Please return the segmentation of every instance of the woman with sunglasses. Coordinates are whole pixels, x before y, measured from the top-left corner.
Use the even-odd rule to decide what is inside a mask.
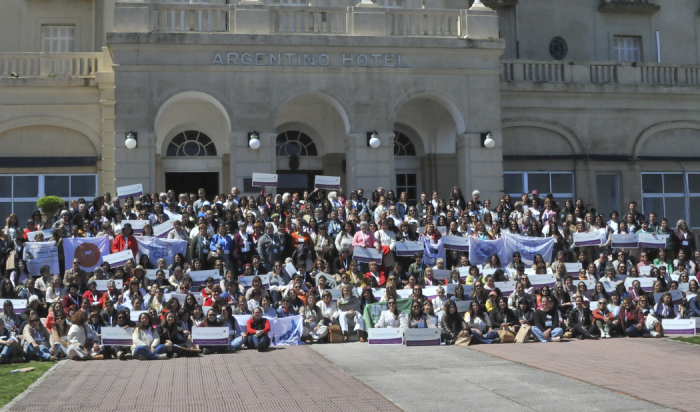
[[[157,331],[153,328],[151,318],[148,313],[140,313],[137,326],[134,329],[132,336],[133,344],[131,352],[133,357],[140,360],[154,360],[167,359],[167,350],[166,345],[160,343],[160,336]]]
[[[31,360],[33,359],[43,361],[52,361],[56,360],[56,350],[50,346],[50,332],[41,324],[41,320],[37,313],[32,313],[29,320],[25,326],[22,335],[23,348],[27,359]]]
[[[436,328],[433,322],[428,315],[424,313],[424,303],[418,300],[413,300],[411,306],[411,311],[407,318],[406,322],[400,326],[405,329],[412,328]]]
[[[61,310],[60,314],[56,315],[51,329],[51,335],[50,342],[56,353],[56,358],[59,359],[66,357],[69,345],[68,340],[68,333],[71,325],[66,320],[65,316]]]
[[[374,327],[377,328],[397,328],[401,327],[404,328],[407,321],[407,315],[397,309],[397,299],[394,297],[390,297],[387,302],[388,310],[382,311],[378,321]]]

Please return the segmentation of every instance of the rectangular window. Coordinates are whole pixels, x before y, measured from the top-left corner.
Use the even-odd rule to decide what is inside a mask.
[[[26,221],[30,216],[32,211],[37,209],[36,202],[45,195],[53,195],[61,197],[66,201],[76,200],[82,197],[89,203],[97,194],[97,174],[82,174],[80,175],[0,175],[0,216],[7,216],[12,213],[16,214],[20,222]]]
[[[547,194],[551,193],[556,201],[562,206],[566,199],[574,199],[574,177],[572,172],[536,172],[504,172],[504,192],[510,194],[514,202],[519,201],[523,193],[531,194],[532,190],[537,190],[541,198],[544,198]]]
[[[402,192],[406,192],[408,201],[406,202],[410,205],[414,205],[417,204],[418,194],[418,181],[417,174],[413,173],[396,173],[396,187],[397,189],[396,193],[397,199]]]
[[[632,36],[613,36],[613,47],[618,61],[638,62],[642,61],[641,50],[641,38]]]
[[[678,220],[685,220],[690,229],[700,229],[700,216],[698,204],[700,200],[700,173],[642,173],[642,202],[643,212],[647,217],[650,212],[656,213],[659,219],[666,218],[670,227],[675,228]]]
[[[49,52],[53,53],[64,52],[74,52],[75,34],[75,25],[50,26],[46,25],[42,27],[42,52]]]

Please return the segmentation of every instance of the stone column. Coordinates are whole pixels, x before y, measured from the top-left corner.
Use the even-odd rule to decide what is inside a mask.
[[[387,189],[395,187],[393,146],[394,142],[394,132],[378,132],[378,136],[381,142],[380,147],[375,149],[368,146],[366,133],[350,133],[346,139],[346,175],[347,187],[343,188],[346,193],[361,188],[366,192],[370,192],[380,186]]]
[[[478,189],[481,193],[481,199],[489,198],[495,204],[503,195],[503,175],[502,152],[502,136],[500,132],[492,132],[492,137],[496,142],[496,146],[490,149],[481,146],[481,135],[477,133],[466,133],[458,136],[457,145],[458,170],[459,176],[458,183],[466,198],[470,198],[471,191]]]

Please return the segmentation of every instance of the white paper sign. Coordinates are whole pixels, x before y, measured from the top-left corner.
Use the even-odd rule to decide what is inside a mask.
[[[188,294],[171,293],[166,295],[166,296],[170,295],[169,296],[167,300],[168,301],[172,298],[177,298],[180,304],[183,305],[184,305],[187,295]]]
[[[152,223],[149,221],[151,220],[124,220],[120,223],[122,223],[122,228],[126,223],[131,224],[133,234],[138,235],[142,234],[144,225]]]
[[[578,272],[582,267],[582,263],[580,262],[576,262],[572,263],[565,263],[565,265],[567,273],[572,274],[578,274]]]
[[[595,286],[597,282],[596,280],[573,280],[572,284],[577,288],[580,283],[584,283],[586,285],[587,289],[586,295],[590,297],[594,292],[595,290]]]
[[[277,187],[278,183],[278,174],[253,173],[252,178],[252,182],[251,186],[256,187]]]
[[[469,311],[471,303],[471,302],[470,298],[469,300],[465,300],[455,301],[456,308],[458,313],[465,313]]]
[[[365,263],[375,262],[378,264],[382,264],[382,253],[374,248],[369,248],[355,247],[353,250],[353,259],[358,262]]]
[[[433,269],[433,277],[436,279],[441,280],[445,280],[450,278],[451,272],[450,270],[447,270]]]
[[[148,269],[147,271],[146,269],[146,273],[145,277],[151,281],[155,281],[157,278],[157,273],[159,269]],[[164,270],[164,274],[166,278],[168,277]]]
[[[327,291],[331,294],[332,300],[333,301],[337,301],[341,296],[342,290],[340,289],[327,289]],[[385,289],[381,289],[382,291]]]
[[[580,247],[581,246],[600,246],[602,242],[602,238],[599,232],[593,232],[589,232],[575,233],[573,234],[574,242],[574,246]]]
[[[665,334],[670,335],[696,335],[696,318],[691,318],[689,319],[662,319],[662,324]]]
[[[403,344],[403,328],[371,328],[367,330],[368,336],[368,345],[399,345]]]
[[[229,332],[228,327],[192,327],[192,342],[197,345],[204,346],[224,346],[229,344]]]
[[[639,247],[648,248],[665,248],[668,235],[664,235],[644,233],[638,234]]]
[[[515,286],[517,282],[511,281],[507,281],[503,282],[494,282],[494,285],[500,290],[502,295],[507,297],[511,295],[514,291],[515,290]]]
[[[434,328],[411,328],[409,329],[405,329],[405,337],[404,337],[406,346],[440,346],[440,329]]]
[[[655,293],[654,296],[655,301],[657,304],[661,302],[662,298],[665,293],[669,293],[671,294],[672,302],[674,305],[678,305],[682,303],[683,299],[683,295],[682,291],[678,290],[673,290],[671,291],[659,293]]]
[[[126,249],[121,252],[115,253],[102,257],[103,262],[109,263],[112,268],[125,265],[126,261],[134,258],[132,250]]]
[[[550,288],[556,283],[556,275],[534,275],[528,277],[533,288],[539,288],[547,284]]]
[[[13,306],[13,309],[16,314],[21,313],[25,310],[27,305],[27,301],[24,299],[9,299]],[[0,307],[0,313],[2,313],[3,309],[4,308]],[[3,306],[6,298],[2,300]],[[18,323],[17,327],[21,326]]]
[[[287,262],[283,268],[283,269],[285,272],[290,278],[294,276],[297,272],[297,271],[293,263],[291,262]]]
[[[340,190],[340,177],[332,176],[326,176],[317,175],[315,178],[314,188],[323,189],[336,190]]]
[[[611,245],[612,248],[638,248],[639,244],[638,238],[636,234],[612,234],[611,237],[612,240]]]
[[[162,238],[166,238],[171,231],[174,230],[173,224],[173,220],[169,220],[159,224],[153,228],[153,235],[156,237]]]
[[[138,325],[139,317],[142,313],[148,314],[148,311],[142,311],[144,310],[140,311],[130,311],[130,320],[137,323]]]
[[[120,346],[132,346],[133,344],[132,333],[133,335],[133,328],[129,328],[125,329],[121,327],[101,327],[101,340],[103,345]]]
[[[106,292],[108,289],[108,284],[111,280],[95,280],[95,281],[97,285],[97,291],[102,292]],[[117,290],[121,290],[123,286],[123,280],[119,279],[114,279],[115,287]]]
[[[654,278],[633,278],[629,277],[625,279],[625,286],[628,290],[632,288],[632,285],[635,280],[640,282],[641,289],[647,292],[652,290],[654,282],[658,280]]]
[[[415,253],[423,251],[423,243],[416,241],[403,241],[401,242],[396,242],[396,255],[402,257],[413,257]]]
[[[653,266],[640,266],[642,267],[638,267],[639,273],[641,277],[649,277]]]
[[[215,282],[219,282],[221,278],[219,269],[211,269],[213,270],[208,270],[194,271],[190,272],[190,276],[193,285],[206,285],[206,279],[211,276]]]
[[[400,289],[396,291],[396,292],[400,299],[406,299],[410,297],[413,291],[410,289]]]
[[[125,199],[130,196],[137,198],[143,195],[143,189],[142,184],[136,184],[132,185],[118,187],[116,189],[117,197],[121,199]]]
[[[468,238],[459,236],[445,236],[441,238],[441,239],[445,249],[450,250],[455,250],[459,251],[468,252],[469,250]]]
[[[253,281],[256,276],[239,276],[238,279],[239,285],[243,286],[245,290],[250,289],[253,285]],[[269,290],[269,280],[270,276],[266,274],[264,275],[258,275],[261,281],[264,288]]]
[[[44,241],[47,241],[51,239],[53,233],[53,229],[47,229],[49,230],[44,230],[31,232],[27,233],[27,238],[29,242],[34,242],[35,240],[36,235],[40,233],[43,233],[44,237]]]

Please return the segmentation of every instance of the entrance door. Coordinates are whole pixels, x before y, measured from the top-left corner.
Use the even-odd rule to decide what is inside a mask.
[[[215,195],[219,193],[219,172],[165,172],[165,186],[166,190],[174,190],[176,197],[183,193],[192,193],[197,194],[198,188],[204,188],[206,193],[206,198],[211,201]]]
[[[300,170],[296,171],[284,170],[277,170],[278,180],[277,193],[281,194],[287,192],[291,194],[298,193],[301,199],[304,192],[308,190],[310,193],[313,189],[316,174],[317,175],[323,175],[323,170]]]

